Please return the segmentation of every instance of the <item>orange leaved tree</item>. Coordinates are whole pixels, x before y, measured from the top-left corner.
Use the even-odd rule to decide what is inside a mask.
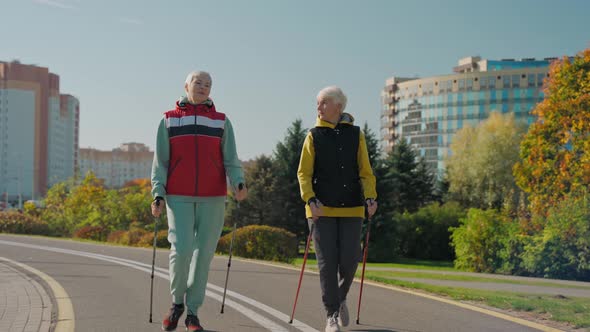
[[[569,193],[574,193],[590,185],[590,48],[571,58],[566,57],[551,64],[549,75],[544,88],[545,98],[532,112],[538,116],[538,120],[532,124],[521,145],[520,155],[522,160],[514,166],[514,172],[518,185],[529,194],[532,212],[540,216],[545,216],[548,210]]]

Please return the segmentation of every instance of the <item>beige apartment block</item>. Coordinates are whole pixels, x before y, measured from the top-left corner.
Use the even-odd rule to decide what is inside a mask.
[[[106,187],[113,188],[119,188],[125,185],[125,183],[132,180],[150,178],[151,174],[151,168],[153,157],[153,153],[146,145],[139,143],[125,143],[110,151],[102,151],[90,148],[82,148],[79,155],[81,176],[84,176],[87,172],[91,171],[95,174],[97,178],[103,179]]]

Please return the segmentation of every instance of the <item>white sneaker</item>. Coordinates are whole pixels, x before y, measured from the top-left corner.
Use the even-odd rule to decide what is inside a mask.
[[[340,325],[345,327],[349,325],[349,311],[347,307],[346,301],[343,301],[340,306],[338,320]]]
[[[341,332],[340,327],[338,323],[338,317],[336,312],[335,314],[327,318],[326,326],[325,328],[325,332]]]

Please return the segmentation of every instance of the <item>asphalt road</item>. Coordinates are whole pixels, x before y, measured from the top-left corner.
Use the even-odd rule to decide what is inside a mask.
[[[43,272],[55,279],[66,290],[74,309],[76,331],[159,331],[162,317],[171,304],[168,285],[168,250],[157,250],[156,277],[154,283],[154,322],[149,324],[150,278],[152,249],[119,247],[43,238],[5,235],[0,233],[0,256],[25,264]],[[198,312],[206,331],[323,331],[325,319],[320,297],[319,278],[316,274],[305,274],[293,325],[288,324],[299,276],[299,271],[233,259],[224,314],[220,314],[221,299],[227,266],[227,257],[216,257],[212,263],[205,305]],[[458,306],[404,292],[365,284],[363,294],[361,325],[355,325],[358,297],[360,285],[356,282],[351,289],[348,302],[351,313],[351,324],[345,331],[539,331],[534,328]],[[180,325],[178,331],[184,330],[184,326]]]

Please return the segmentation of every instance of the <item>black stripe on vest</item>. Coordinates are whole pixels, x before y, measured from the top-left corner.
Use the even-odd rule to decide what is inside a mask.
[[[171,138],[176,136],[187,135],[202,135],[222,138],[224,130],[223,128],[214,128],[206,126],[200,125],[196,125],[192,124],[192,125],[179,126],[175,127],[169,127],[169,137]]]

